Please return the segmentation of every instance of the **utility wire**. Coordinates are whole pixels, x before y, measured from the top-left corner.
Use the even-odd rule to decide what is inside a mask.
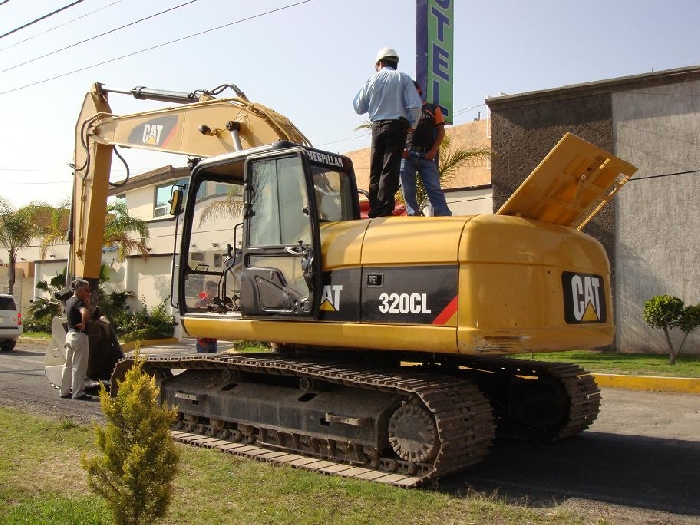
[[[52,51],[2,70],[0,70],[0,73],[4,73],[58,53],[78,46],[85,43],[102,37],[126,28],[130,27],[157,17],[185,6],[195,3],[200,0],[190,0],[181,4],[136,20],[94,36],[74,43],[59,49]]]
[[[628,182],[632,182],[640,180],[650,179],[663,178],[673,176],[685,175],[687,174],[698,173],[698,170],[688,170],[672,173],[660,174],[641,177],[635,177],[631,178]]]
[[[72,3],[40,17],[29,22],[10,31],[0,35],[0,39],[19,31],[40,21],[59,13],[64,10],[83,2],[85,0],[77,0]]]
[[[453,113],[453,116],[461,115],[462,114],[469,111],[486,105],[487,104],[484,103],[480,104],[461,109]]]
[[[103,65],[119,61],[139,54],[157,49],[171,44],[180,42],[241,23],[248,21],[311,2],[313,0],[303,0],[298,2],[253,15],[218,26],[194,33],[172,40],[168,41],[146,48],[123,55],[115,57],[93,64],[73,70],[38,81],[4,91],[0,92],[0,96],[15,92],[84,71]]]
[[[1,6],[9,2],[11,0],[4,0],[0,1],[0,6]]]
[[[102,7],[95,10],[72,19],[41,32],[17,42],[4,48],[0,48],[0,53],[8,49],[10,49],[16,46],[48,33],[57,29],[63,27],[83,18],[85,18],[100,11],[108,8],[114,5],[122,2],[124,0],[117,0],[107,5]]]

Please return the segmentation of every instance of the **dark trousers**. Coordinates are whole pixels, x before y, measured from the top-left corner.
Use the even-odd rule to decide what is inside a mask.
[[[395,194],[399,187],[399,177],[402,154],[405,147],[407,134],[407,126],[403,121],[395,120],[373,122],[372,129],[372,141],[370,163],[369,192],[370,217],[379,217],[392,215],[395,205]]]

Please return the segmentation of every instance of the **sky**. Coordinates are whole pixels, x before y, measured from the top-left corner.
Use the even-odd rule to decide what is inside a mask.
[[[39,201],[57,205],[71,194],[74,129],[84,95],[94,82],[127,89],[139,86],[186,92],[233,82],[251,99],[286,115],[318,148],[343,153],[371,146],[369,132],[355,129],[367,118],[355,114],[351,100],[367,78],[373,74],[376,52],[383,47],[394,47],[401,57],[399,69],[415,76],[415,0],[227,0],[86,0],[21,29],[24,25],[75,2],[71,0],[5,0],[0,7],[0,55],[0,195],[16,207]],[[485,99],[502,94],[514,94],[700,64],[700,0],[485,0],[480,2],[454,0],[453,112],[455,125],[486,117]],[[168,164],[184,166],[187,158],[137,150],[121,150],[134,175]],[[159,103],[139,101],[126,96],[112,95],[109,102],[115,114],[127,114],[162,107]],[[122,180],[125,169],[114,163],[112,180]]]

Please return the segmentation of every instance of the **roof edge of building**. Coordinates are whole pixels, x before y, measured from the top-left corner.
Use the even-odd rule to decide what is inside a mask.
[[[487,106],[491,109],[495,109],[540,103],[546,101],[574,98],[582,96],[609,93],[613,91],[623,91],[643,87],[647,87],[700,80],[700,66],[690,66],[681,68],[621,77],[577,84],[563,86],[556,88],[527,92],[511,95],[504,95],[486,99]]]

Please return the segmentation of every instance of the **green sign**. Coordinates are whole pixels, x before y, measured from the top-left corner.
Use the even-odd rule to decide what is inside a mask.
[[[417,81],[422,87],[427,101],[440,105],[445,119],[448,124],[452,124],[453,102],[453,62],[454,4],[453,0],[416,0],[416,37],[417,61],[416,65]]]

